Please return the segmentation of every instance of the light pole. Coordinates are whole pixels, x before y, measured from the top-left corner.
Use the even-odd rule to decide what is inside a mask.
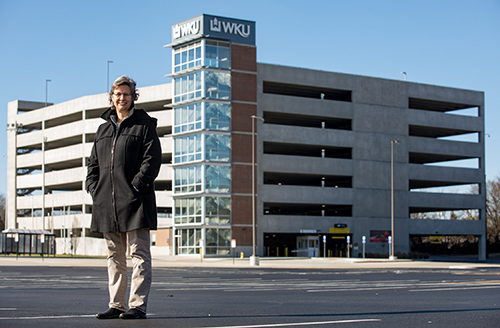
[[[394,260],[398,258],[394,255],[395,236],[394,229],[394,144],[399,143],[401,143],[397,140],[391,140],[391,237],[392,235],[391,253],[390,260]]]
[[[45,107],[47,107],[48,101],[47,102],[48,96],[48,82],[52,82],[51,81],[50,79],[46,79],[45,92]]]
[[[108,59],[107,64],[107,75],[106,90],[107,94],[109,91],[109,64],[112,63],[113,63],[113,61],[109,61]]]
[[[255,217],[256,219],[255,210],[255,119],[259,119],[263,121],[265,120],[263,118],[255,115],[251,115],[252,123],[252,239],[253,253],[250,259],[250,266],[259,266],[259,258],[256,254],[256,222]]]
[[[404,81],[407,81],[407,73],[403,71],[403,72],[400,73],[404,75]]]

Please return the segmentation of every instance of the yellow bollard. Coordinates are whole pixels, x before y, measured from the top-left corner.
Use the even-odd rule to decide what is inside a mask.
[[[240,257],[242,260],[244,258],[244,254],[245,253],[241,252]]]

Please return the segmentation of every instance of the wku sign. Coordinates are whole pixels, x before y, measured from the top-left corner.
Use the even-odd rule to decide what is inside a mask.
[[[204,14],[173,25],[172,28],[172,45],[176,45],[202,36],[206,37],[226,40],[237,43],[255,45],[255,22],[208,15]]]

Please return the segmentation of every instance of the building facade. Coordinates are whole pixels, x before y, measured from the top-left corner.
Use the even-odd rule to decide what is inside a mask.
[[[317,251],[338,256],[347,252],[346,247],[352,247],[351,255],[358,256],[365,239],[367,251],[389,254],[388,236],[392,237],[396,252],[409,252],[418,241],[426,238],[447,246],[449,237],[474,236],[479,245],[479,257],[484,259],[485,251],[484,96],[481,92],[360,76],[263,64],[258,64],[258,114],[266,119],[258,134],[258,184],[259,242],[265,254],[285,255],[286,249],[298,244],[297,239],[307,239]],[[394,224],[394,236],[391,231]],[[469,137],[465,142],[463,136]]]
[[[175,254],[230,255],[231,240],[238,240],[243,247],[251,241],[251,227],[247,214],[251,212],[250,175],[251,163],[248,151],[251,140],[250,130],[251,116],[257,112],[257,71],[254,22],[205,15],[201,15],[172,26],[172,59],[173,99],[172,104],[174,120],[173,134],[174,148],[173,165],[174,177],[173,186],[175,246]]]
[[[200,15],[172,26],[172,74],[172,83],[140,88],[141,95],[136,105],[158,119],[158,133],[162,142],[163,162],[156,186],[160,228],[152,237],[156,254],[223,256],[231,254],[231,240],[236,252],[252,256],[254,241],[258,256],[361,256],[361,251],[394,255],[388,250],[394,247],[396,253],[405,253],[427,243],[450,247],[450,238],[473,238],[476,242],[480,260],[486,257],[484,138],[484,96],[482,92],[385,79],[256,63],[255,22],[207,15]],[[102,113],[108,106],[106,93],[55,104],[15,101],[8,104],[8,156],[7,228],[45,229],[54,232],[58,238],[58,252],[97,254],[104,252],[102,240],[89,232],[92,199],[84,192],[85,166]],[[253,240],[253,212],[255,216],[256,236]],[[252,138],[256,151],[252,157]],[[252,189],[254,167],[255,185]]]
[[[85,190],[86,165],[98,126],[104,122],[100,116],[109,106],[107,93],[80,97],[60,104],[49,104],[16,100],[8,104],[8,114],[7,203],[6,228],[16,229],[47,230],[56,234],[57,253],[97,255],[105,255],[106,249],[102,237],[90,232],[92,200]],[[159,224],[164,227],[171,227],[171,164],[172,140],[171,135],[172,119],[171,110],[165,110],[164,105],[171,101],[171,84],[140,88],[141,96],[136,105],[158,119],[158,130],[163,152],[162,165],[156,185]],[[172,238],[158,243],[165,246]]]

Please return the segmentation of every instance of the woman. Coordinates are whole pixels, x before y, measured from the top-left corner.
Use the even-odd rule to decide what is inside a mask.
[[[102,232],[107,245],[108,261],[109,293],[110,297],[109,310],[95,315],[100,319],[141,319],[146,318],[147,303],[151,282],[150,230],[157,230],[157,217],[154,187],[154,181],[158,174],[161,164],[161,148],[156,129],[157,120],[149,116],[144,110],[135,108],[133,103],[139,97],[135,81],[126,76],[122,76],[113,83],[109,97],[111,107],[100,116],[107,122],[99,126],[88,162],[88,171],[86,181],[86,187],[93,199],[91,232]],[[126,260],[127,238],[133,263],[133,271],[127,310],[126,296],[127,286]]]

